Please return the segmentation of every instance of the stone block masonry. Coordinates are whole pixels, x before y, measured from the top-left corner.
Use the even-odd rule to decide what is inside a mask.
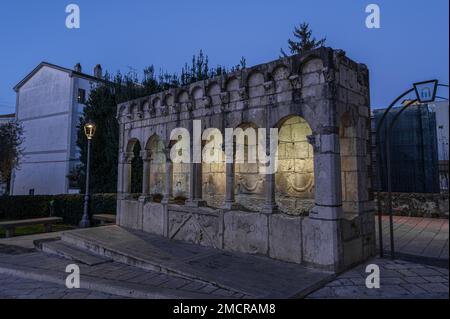
[[[293,56],[155,94],[118,105],[117,113],[120,129],[118,199],[117,225],[163,235],[170,238],[228,250],[265,255],[278,259],[334,271],[339,271],[353,264],[361,262],[375,253],[375,233],[369,171],[370,120],[369,77],[368,69],[346,57],[345,52],[328,48],[321,48],[299,55]],[[202,120],[202,130],[215,127],[225,136],[225,128],[277,128],[280,135],[277,153],[278,166],[275,174],[261,174],[261,163],[172,163],[168,157],[174,142],[169,139],[174,128],[186,128],[193,134],[193,120]],[[130,193],[134,151],[138,144],[141,148],[143,184],[141,197],[134,200]],[[163,198],[159,204],[151,201],[158,198]],[[258,143],[265,140],[257,137]],[[252,147],[247,145],[245,153]]]

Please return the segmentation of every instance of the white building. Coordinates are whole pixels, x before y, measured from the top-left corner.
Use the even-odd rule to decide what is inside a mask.
[[[7,123],[14,120],[15,119],[15,115],[14,113],[12,114],[6,114],[0,115],[0,125]]]
[[[24,131],[23,156],[20,162],[19,168],[13,171],[11,181],[11,195],[28,195],[61,194],[79,192],[75,189],[72,189],[67,176],[75,166],[79,164],[79,151],[76,145],[77,133],[77,126],[91,89],[98,83],[102,81],[102,70],[100,65],[95,66],[94,75],[83,74],[79,63],[73,70],[48,63],[42,62],[30,73],[13,88],[16,92],[16,117],[23,125]]]

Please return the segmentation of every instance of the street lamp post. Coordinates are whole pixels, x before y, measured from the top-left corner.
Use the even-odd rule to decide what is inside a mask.
[[[86,136],[88,141],[87,152],[86,183],[85,187],[84,206],[82,219],[79,224],[79,228],[86,228],[90,227],[90,216],[89,212],[90,198],[90,189],[89,185],[90,179],[90,165],[91,149],[91,145],[92,139],[95,133],[96,126],[93,122],[87,122],[84,127],[84,132]]]

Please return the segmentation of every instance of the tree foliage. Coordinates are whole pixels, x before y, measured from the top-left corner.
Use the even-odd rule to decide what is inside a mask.
[[[117,188],[118,149],[119,143],[119,128],[116,117],[117,109],[117,104],[172,88],[188,84],[245,68],[246,62],[244,58],[235,66],[230,69],[220,66],[210,69],[208,56],[201,51],[198,55],[194,55],[190,65],[186,64],[182,69],[180,76],[176,74],[169,74],[161,69],[157,75],[152,65],[144,69],[141,80],[135,71],[131,70],[125,74],[118,73],[113,76],[105,74],[105,83],[98,85],[92,89],[79,122],[77,145],[80,150],[80,157],[81,165],[73,168],[68,178],[73,182],[73,186],[79,188],[84,192],[85,182],[85,171],[87,159],[87,141],[82,128],[87,121],[92,121],[96,123],[97,128],[95,136],[92,141],[91,164],[91,179],[90,185],[93,193],[115,193]],[[138,176],[142,174],[142,161],[139,157],[139,145],[134,150],[136,154],[132,164],[132,192],[141,190],[142,178]]]
[[[8,183],[10,179],[12,170],[15,168],[18,168],[19,160],[22,154],[21,144],[24,142],[23,133],[23,126],[17,121],[12,121],[0,125],[0,182]]]
[[[294,38],[288,40],[289,49],[291,54],[298,54],[306,52],[316,48],[324,46],[326,42],[326,37],[318,40],[312,36],[313,33],[308,23],[304,22],[294,28],[293,34]],[[288,56],[282,48],[281,52],[284,57]]]

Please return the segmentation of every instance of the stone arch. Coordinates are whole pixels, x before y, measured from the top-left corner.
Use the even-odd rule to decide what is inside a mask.
[[[203,106],[204,89],[200,86],[194,86],[191,90],[191,96],[194,102],[195,108],[199,108]]]
[[[207,202],[209,206],[216,207],[221,207],[226,190],[226,177],[225,154],[222,148],[223,141],[216,139],[212,135],[208,141],[202,141],[202,191],[203,197]],[[218,161],[210,162],[206,162],[203,157],[208,150],[205,147],[207,144],[212,147],[209,151],[211,156],[217,153],[220,157]],[[225,139],[221,131],[222,139]]]
[[[183,204],[188,197],[189,199],[190,181],[190,163],[178,163],[172,162],[172,193],[174,198],[176,202],[183,202]],[[178,149],[178,155],[181,157],[183,152],[189,152],[189,149]],[[177,140],[171,140],[168,146],[170,150],[177,142]],[[181,136],[178,137],[181,138]]]
[[[264,85],[263,85],[265,81],[264,74],[260,72],[256,71],[251,73],[250,73],[247,79],[247,83],[249,91],[248,90],[249,96],[250,98],[264,96],[265,94]]]
[[[221,87],[218,82],[213,82],[209,84],[207,90],[207,95],[212,96],[219,95],[221,92]]]
[[[128,111],[127,105],[123,104],[124,105],[121,105],[118,111],[117,116],[120,120],[124,115],[125,117]]]
[[[143,163],[141,155],[141,143],[137,138],[133,138],[128,141],[126,149],[128,154],[131,158],[131,162],[129,163],[130,167],[130,179],[127,183],[126,188],[128,193],[135,194],[142,194],[143,167]]]
[[[194,100],[199,100],[203,98],[204,94],[204,89],[200,86],[194,86],[191,90],[191,94],[190,94]]]
[[[136,103],[132,103],[129,107],[129,115],[130,119],[134,120],[138,119],[139,105]]]
[[[150,103],[148,99],[143,99],[141,102],[141,109],[143,113],[147,113],[149,111],[150,107]]]
[[[289,90],[292,88],[290,81],[289,82],[290,71],[289,67],[284,64],[278,64],[273,70],[271,73],[271,77],[272,77],[275,83],[275,92],[278,93]]]
[[[290,70],[288,66],[284,64],[277,64],[273,69],[271,73],[271,78],[276,81],[287,79],[290,75]]]
[[[164,99],[166,107],[167,106],[172,107],[174,104],[174,97],[173,95],[169,93],[170,94],[165,95]]]
[[[148,140],[145,149],[149,157],[150,166],[149,171],[149,176],[144,177],[149,179],[149,191],[153,198],[159,200],[161,199],[165,189],[166,158],[165,150],[165,146],[164,142],[159,135],[153,134]]]
[[[236,76],[232,76],[228,78],[225,84],[225,88],[229,95],[229,101],[236,101],[240,99],[239,91],[240,87],[240,83],[239,79]]]
[[[181,90],[178,94],[177,99],[179,103],[184,103],[189,101],[190,100],[189,93],[185,90]]]
[[[186,90],[182,90],[178,93],[177,98],[177,102],[180,103],[180,110],[184,112],[189,111],[188,106],[187,108],[187,103],[189,103],[191,99],[189,94]]]
[[[238,125],[234,130],[241,129],[244,134],[243,145],[234,137],[234,177],[236,201],[243,206],[255,211],[259,209],[264,195],[265,175],[260,173],[264,165],[259,163],[258,152],[258,126],[252,122],[246,122]],[[238,155],[238,148],[240,144],[243,149],[243,158],[244,162],[239,162]],[[248,137],[252,130],[254,133],[254,142]],[[249,128],[251,131],[247,131]]]
[[[324,67],[325,64],[323,60],[319,56],[315,55],[311,55],[302,60],[300,64],[299,73],[311,73],[321,71]]]
[[[239,81],[239,79],[235,76],[231,76],[231,77],[227,79],[225,87],[227,89],[225,90],[231,92],[235,91],[238,91],[240,86]]]
[[[312,135],[312,129],[305,119],[297,115],[292,115],[284,118],[279,122],[277,126],[279,130],[277,158],[277,171],[275,175],[276,193],[276,197],[277,203],[282,211],[289,212],[293,214],[302,215],[308,214],[314,205],[314,159],[313,148],[308,140],[308,136]]]
[[[325,83],[324,76],[323,72],[324,66],[322,59],[312,56],[306,60],[302,62],[300,74],[301,74],[302,96],[305,97],[315,97],[317,91],[310,87]]]

